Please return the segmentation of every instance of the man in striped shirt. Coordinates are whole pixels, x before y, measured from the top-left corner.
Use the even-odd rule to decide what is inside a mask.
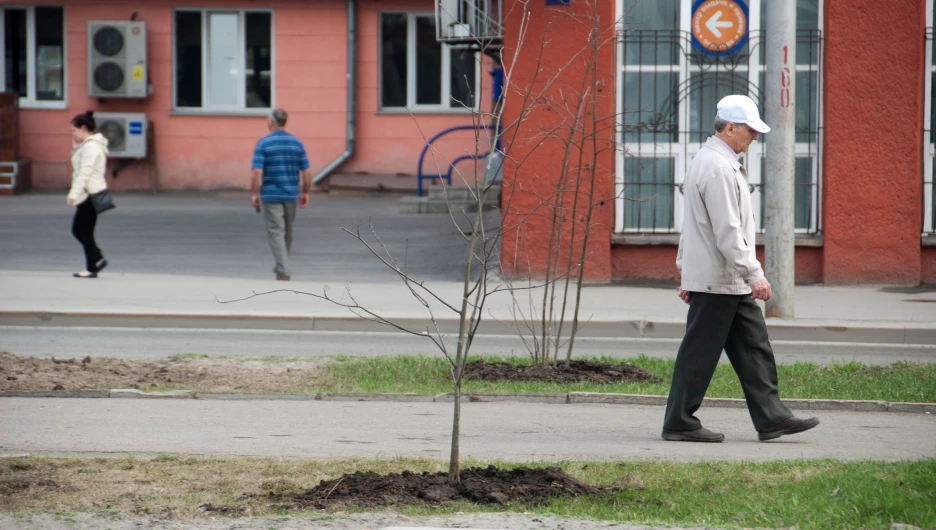
[[[312,177],[308,158],[302,142],[284,129],[287,121],[287,113],[281,109],[273,109],[268,119],[269,134],[260,139],[257,143],[252,160],[251,201],[255,208],[262,209],[269,242],[276,264],[274,270],[277,280],[288,281],[292,278],[288,262],[291,247],[296,206],[303,208],[308,204]]]

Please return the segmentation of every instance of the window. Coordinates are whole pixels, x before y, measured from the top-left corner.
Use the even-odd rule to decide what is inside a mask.
[[[934,182],[936,178],[936,135],[934,128],[936,124],[936,65],[936,39],[934,39],[934,27],[936,23],[933,0],[928,0],[926,5],[928,26],[925,35],[926,40],[925,55],[925,97],[923,155],[923,195],[924,199],[923,234],[936,234],[936,186]]]
[[[57,6],[32,6],[15,8],[0,8],[0,40],[3,44],[2,68],[0,72],[0,85],[5,91],[19,93],[21,107],[50,107],[65,108],[65,96],[64,8]]]
[[[692,47],[689,23],[693,0],[618,0],[623,9],[618,54],[618,140],[620,147],[616,168],[616,191],[618,195],[615,231],[620,232],[675,233],[680,230],[682,217],[682,185],[688,164],[712,133],[716,104],[725,95],[738,93],[751,95],[764,113],[765,93],[761,89],[765,69],[763,51],[767,25],[764,19],[766,0],[749,1],[749,41],[730,57],[716,58],[704,56]],[[819,200],[821,169],[819,126],[821,39],[821,0],[797,0],[796,102],[795,227],[798,233],[817,233],[820,227]],[[763,140],[753,143],[744,159],[750,182],[756,226],[762,230],[764,189],[770,178],[764,179],[765,144]]]
[[[175,107],[179,109],[234,110],[249,108],[270,109],[273,105],[272,13],[267,11],[209,10],[177,10],[174,17]]]
[[[478,100],[477,93],[479,67],[477,55],[472,51],[455,48],[436,40],[435,19],[431,13],[382,13],[380,24],[380,107],[384,109],[401,108],[412,110],[425,110],[446,111],[462,109],[474,109]]]

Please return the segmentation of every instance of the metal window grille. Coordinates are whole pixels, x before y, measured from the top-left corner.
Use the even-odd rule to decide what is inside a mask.
[[[682,221],[682,182],[690,161],[712,133],[716,103],[723,96],[734,93],[749,94],[763,110],[764,30],[750,30],[748,43],[735,53],[725,57],[714,57],[701,53],[692,46],[688,25],[689,1],[672,2],[675,12],[661,15],[679,21],[679,29],[624,29],[619,34],[618,162],[616,231],[631,233],[679,233]],[[797,31],[796,84],[796,148],[795,225],[797,233],[814,234],[820,231],[821,156],[820,145],[822,33],[820,29],[801,29]],[[762,141],[754,143],[745,158],[758,230],[762,230],[764,179],[765,146]],[[762,27],[759,5],[751,5],[751,28]]]

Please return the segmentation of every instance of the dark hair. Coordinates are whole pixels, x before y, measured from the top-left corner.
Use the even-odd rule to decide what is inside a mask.
[[[84,113],[76,115],[71,121],[71,126],[78,128],[84,127],[88,132],[95,132],[96,128],[96,124],[93,116],[95,112],[89,110]]]

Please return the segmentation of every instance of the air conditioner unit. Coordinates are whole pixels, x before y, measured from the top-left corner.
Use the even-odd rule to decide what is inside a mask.
[[[89,97],[108,98],[145,98],[148,94],[146,42],[146,27],[144,22],[112,21],[88,21],[88,93]]]
[[[436,30],[436,40],[442,42],[446,42],[451,45],[469,45],[469,47],[478,47],[499,46],[503,38],[503,0],[435,0]]]
[[[147,119],[144,113],[94,113],[97,129],[108,141],[109,156],[113,158],[145,158],[147,154]]]

